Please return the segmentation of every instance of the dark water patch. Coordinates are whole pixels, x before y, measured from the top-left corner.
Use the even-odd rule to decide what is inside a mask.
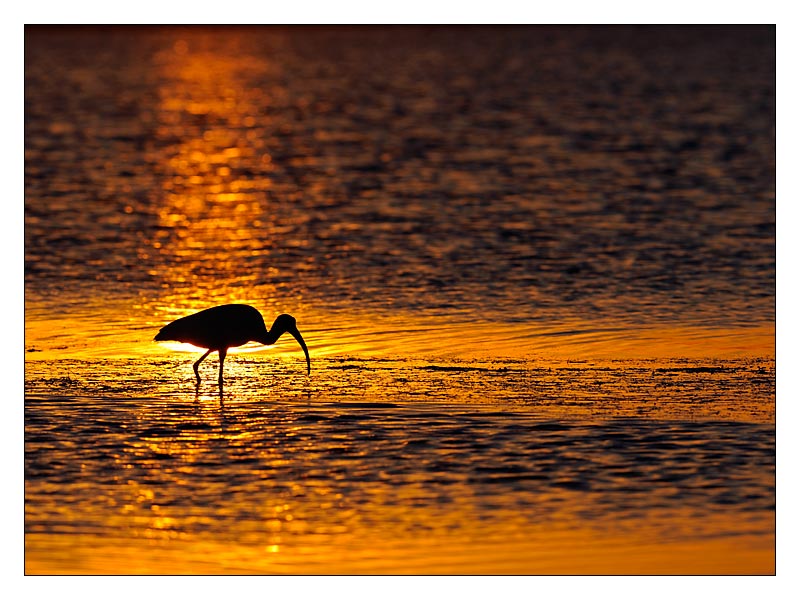
[[[389,402],[353,402],[349,401],[347,402],[343,402],[338,405],[344,408],[400,408],[400,405]]]
[[[211,424],[199,422],[195,423],[178,423],[175,428],[179,431],[205,431],[215,429]]]
[[[729,372],[729,369],[724,367],[711,367],[702,366],[698,367],[681,367],[659,368],[654,369],[654,372],[659,373],[708,373],[712,374]]]
[[[320,414],[310,413],[304,413],[297,418],[301,421],[314,423],[323,422],[331,418],[329,416]]]
[[[566,481],[558,481],[552,482],[552,486],[558,488],[563,488],[568,490],[577,491],[589,491],[591,488],[591,483],[587,481],[583,480],[568,480]]]
[[[172,437],[178,434],[177,428],[172,428],[152,427],[140,432],[139,436],[143,438],[154,437]]]
[[[571,425],[557,422],[544,422],[534,424],[530,427],[534,430],[549,431],[564,431],[568,429]]]
[[[449,372],[465,372],[469,371],[484,372],[492,371],[491,369],[480,367],[456,366],[425,365],[427,366],[417,367],[422,370],[434,371]]]

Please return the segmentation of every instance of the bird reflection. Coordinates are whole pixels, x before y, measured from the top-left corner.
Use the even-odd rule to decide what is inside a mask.
[[[287,314],[282,314],[277,317],[269,331],[260,312],[252,306],[239,304],[228,304],[207,309],[176,320],[163,327],[155,337],[154,341],[178,341],[209,349],[194,363],[193,368],[196,376],[198,389],[201,381],[198,369],[203,360],[212,352],[217,351],[220,359],[218,375],[220,399],[223,393],[223,364],[229,348],[240,346],[252,341],[267,345],[274,345],[284,332],[291,334],[299,343],[306,356],[308,372],[310,375],[310,356],[306,345],[297,327],[295,318]]]

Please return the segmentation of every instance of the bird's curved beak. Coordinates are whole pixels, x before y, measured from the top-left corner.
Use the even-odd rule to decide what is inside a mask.
[[[305,354],[306,359],[307,361],[308,373],[310,376],[310,358],[307,346],[306,345],[302,336],[297,328],[291,328],[286,331],[289,333],[297,340]]]

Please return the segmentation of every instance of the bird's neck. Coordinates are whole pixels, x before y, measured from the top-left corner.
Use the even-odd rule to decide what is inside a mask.
[[[276,343],[278,338],[285,332],[281,330],[274,327],[272,331],[266,331],[258,338],[258,342],[264,345],[272,345]]]

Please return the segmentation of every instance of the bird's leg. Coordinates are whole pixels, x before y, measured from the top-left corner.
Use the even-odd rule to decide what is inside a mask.
[[[212,351],[210,348],[205,354],[194,363],[193,367],[197,380],[197,385],[199,386],[201,381],[200,376],[198,370],[200,364]]]
[[[227,349],[223,348],[219,350],[219,378],[218,378],[220,390],[222,389],[223,383],[223,366],[225,358],[227,353]]]

